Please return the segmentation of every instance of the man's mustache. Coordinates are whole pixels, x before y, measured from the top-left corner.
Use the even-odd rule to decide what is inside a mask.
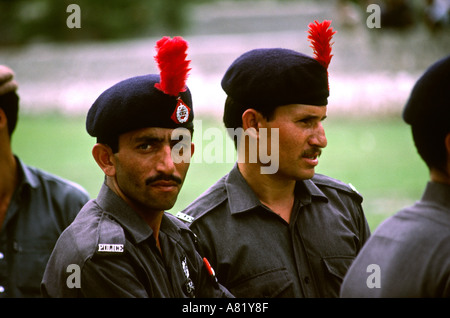
[[[322,152],[321,148],[317,147],[313,147],[309,149],[304,151],[302,154],[302,157],[310,157],[315,156],[320,157],[322,153]]]
[[[181,184],[182,182],[181,178],[178,177],[174,175],[161,174],[157,174],[157,175],[150,177],[147,180],[146,178],[145,184],[148,185],[149,185],[154,182],[159,181],[173,181],[177,183],[177,184]]]

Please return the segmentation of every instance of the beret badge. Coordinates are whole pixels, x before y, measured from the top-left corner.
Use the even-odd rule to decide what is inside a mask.
[[[178,124],[182,124],[188,121],[191,110],[183,101],[181,98],[177,98],[177,104],[171,118],[174,122]]]

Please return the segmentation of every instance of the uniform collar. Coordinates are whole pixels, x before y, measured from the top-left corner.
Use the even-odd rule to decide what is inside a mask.
[[[2,228],[3,228],[20,212],[19,206],[21,206],[22,202],[30,200],[31,189],[36,189],[40,186],[40,182],[38,178],[31,168],[26,165],[16,156],[15,157],[17,167],[16,168],[18,180],[18,183],[8,208],[4,222]]]
[[[300,199],[303,204],[306,205],[311,203],[313,198],[322,200],[326,202],[328,202],[328,198],[312,180],[313,179],[308,179],[306,180],[298,181],[296,185],[296,190],[297,196],[300,196]]]
[[[107,186],[106,184],[103,184],[98,195],[97,199],[96,199],[101,208],[114,217],[117,221],[134,239],[137,244],[149,238],[153,233],[153,231],[149,225],[141,218],[137,212],[133,209]],[[179,228],[164,214],[162,219],[160,231],[172,237],[178,241],[180,238]]]
[[[448,208],[450,205],[450,185],[429,181],[431,182],[428,182],[424,192],[422,196],[422,201],[430,201],[438,204]]]
[[[237,163],[236,163],[228,175],[225,181],[225,185],[228,196],[229,205],[230,207],[231,213],[236,213],[248,211],[258,206],[262,206],[260,201],[243,177],[239,170]]]
[[[250,187],[240,172],[237,164],[236,163],[226,178],[225,183],[231,213],[236,213],[248,211],[259,206],[266,208],[265,207]],[[313,198],[320,198],[326,200],[328,200],[324,193],[314,184],[312,180],[300,180],[302,181],[297,181],[295,189],[296,197],[304,206],[311,203]]]
[[[32,172],[30,168],[26,165],[16,156],[15,157],[17,164],[18,173],[19,181],[19,187],[21,188],[25,185],[27,185],[32,188],[37,188],[39,185],[39,180],[36,175]]]

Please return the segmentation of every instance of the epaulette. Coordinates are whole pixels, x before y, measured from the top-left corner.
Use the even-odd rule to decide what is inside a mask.
[[[188,215],[182,212],[177,212],[175,216],[179,219],[183,221],[188,223],[192,223],[194,221],[194,217]]]
[[[191,231],[188,226],[185,222],[187,221],[182,218],[181,218],[177,215],[176,215],[166,212],[165,215],[177,226],[182,230],[185,230],[191,232]],[[185,218],[188,219],[187,216],[186,214]],[[182,212],[177,212],[180,213]]]
[[[348,184],[336,179],[320,174],[316,173],[312,179],[311,180],[318,186],[324,186],[336,189],[347,193],[352,196],[356,198],[361,202],[363,201],[363,197],[361,195],[352,184]]]
[[[101,218],[99,222],[98,235],[98,242],[96,250],[96,254],[109,255],[114,255],[121,254],[125,252],[125,234],[123,228],[114,220],[105,213],[104,213]]]
[[[182,218],[179,217],[178,214],[176,215],[172,215],[174,214],[167,213],[167,216],[179,227],[181,231],[187,232],[190,236],[192,240],[196,246],[197,247],[198,240],[197,235],[184,223],[186,222],[183,218],[189,217],[190,216],[186,215]],[[182,213],[180,212],[179,212],[178,213]]]

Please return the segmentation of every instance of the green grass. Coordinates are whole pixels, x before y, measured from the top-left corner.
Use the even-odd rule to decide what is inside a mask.
[[[373,230],[383,220],[404,206],[412,204],[419,199],[428,179],[428,171],[425,165],[416,152],[411,135],[410,128],[399,119],[386,118],[382,119],[351,120],[341,120],[330,122],[325,127],[328,139],[328,146],[324,152],[317,172],[329,175],[348,183],[352,183],[364,197],[363,205],[370,226]]]
[[[12,144],[14,153],[20,157],[28,165],[35,166],[76,182],[80,184],[89,192],[92,197],[96,196],[103,181],[103,174],[96,164],[91,155],[91,149],[95,143],[95,139],[89,136],[85,131],[83,118],[72,118],[60,116],[31,116],[20,116],[16,130],[13,135]]]
[[[376,119],[329,119],[325,122],[328,144],[323,153],[317,171],[354,185],[364,197],[363,206],[370,226],[373,231],[380,222],[404,206],[411,204],[419,198],[428,179],[428,173],[426,167],[417,154],[413,144],[409,128],[400,119],[386,118]],[[22,114],[13,137],[13,151],[27,164],[38,167],[78,183],[84,187],[95,198],[103,181],[103,174],[91,156],[91,150],[96,140],[86,133],[84,126],[84,118],[72,118],[55,115],[35,116]],[[184,186],[176,204],[169,212],[176,212],[183,208],[231,169],[233,163],[208,164],[193,162],[191,166]],[[207,151],[208,141],[204,140],[202,150],[199,145],[202,136],[197,126],[194,138],[198,151],[193,156],[199,156],[201,151]],[[217,127],[223,129],[221,123],[211,119],[202,118],[203,133],[208,127]]]

